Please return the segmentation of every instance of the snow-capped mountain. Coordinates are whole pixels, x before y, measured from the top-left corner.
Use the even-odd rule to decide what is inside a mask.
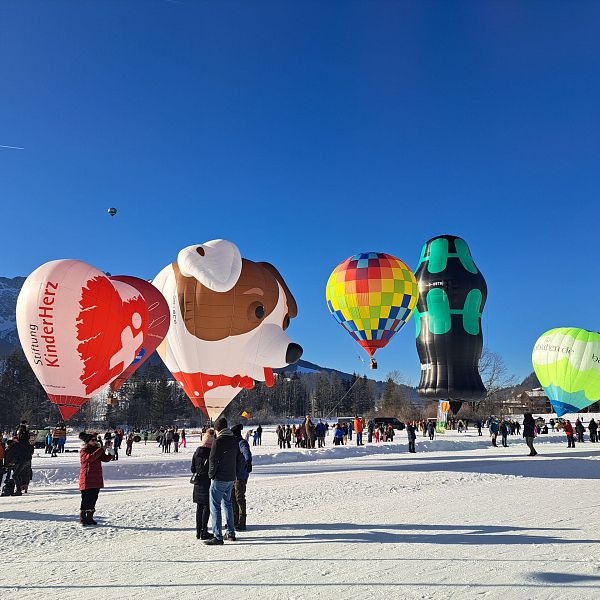
[[[16,324],[16,314],[15,316],[16,303],[19,292],[25,280],[25,277],[19,277],[11,278],[0,277],[0,353],[3,354],[10,351],[19,345]]]

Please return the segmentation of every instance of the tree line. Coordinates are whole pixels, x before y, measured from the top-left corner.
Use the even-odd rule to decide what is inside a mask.
[[[387,411],[385,416],[398,416],[405,404],[402,387],[391,375],[383,386],[363,375],[354,374],[348,378],[342,378],[336,372],[300,373],[277,373],[273,387],[269,388],[260,382],[251,390],[242,390],[225,410],[225,417],[238,421],[243,410],[251,415],[251,422],[271,422],[291,419],[309,414],[316,418],[331,419],[341,416],[371,416],[377,409]],[[98,395],[85,404],[68,423],[75,427],[113,427],[124,425],[141,428],[153,428],[176,423],[200,427],[206,420],[201,411],[193,406],[181,388],[167,375],[163,365],[149,362],[145,369],[133,375],[112,399],[104,393]],[[15,350],[0,361],[0,430],[10,430],[24,418],[35,427],[53,426],[61,420],[60,411],[48,399],[21,350]]]

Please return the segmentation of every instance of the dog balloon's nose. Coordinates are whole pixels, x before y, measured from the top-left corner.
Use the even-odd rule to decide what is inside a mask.
[[[290,343],[288,346],[285,359],[288,364],[294,364],[299,360],[303,353],[303,348],[299,345],[295,343]]]

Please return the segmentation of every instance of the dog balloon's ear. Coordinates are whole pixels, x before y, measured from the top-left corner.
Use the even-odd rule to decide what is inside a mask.
[[[242,260],[239,250],[235,244],[225,240],[213,240],[203,244],[190,246],[185,248],[178,253],[177,264],[182,275],[186,277],[194,277],[204,286],[216,292],[226,292],[232,289],[239,279],[242,267]]]

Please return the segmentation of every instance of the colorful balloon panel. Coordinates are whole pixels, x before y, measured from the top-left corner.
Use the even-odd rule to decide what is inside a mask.
[[[532,355],[533,366],[536,374],[558,416],[573,412],[577,412],[600,400],[600,334],[578,328],[557,328],[544,333],[536,342]]]
[[[338,323],[372,356],[377,349],[385,347],[391,339],[404,325],[410,317],[417,303],[418,289],[414,273],[404,262],[393,256],[384,253],[368,252],[354,255],[338,265],[329,277],[326,288],[326,299],[329,310]]]
[[[56,260],[42,265],[27,278],[18,296],[16,313],[19,338],[28,361],[51,401],[57,405],[64,419],[72,417],[90,397],[119,375],[132,363],[144,342],[148,326],[148,311],[144,299],[136,289],[122,282],[112,281],[96,268],[78,260]]]
[[[421,396],[438,399],[454,399],[450,409],[456,413],[460,406],[456,401],[485,397],[486,391],[479,372],[479,362],[483,347],[481,319],[487,296],[487,286],[484,278],[474,262],[467,244],[462,238],[450,235],[443,235],[431,239],[424,244],[416,273],[420,294],[415,314],[416,344],[421,366],[421,375],[418,392]]]
[[[148,312],[148,330],[143,344],[132,363],[126,368],[124,372],[111,382],[110,387],[112,391],[117,392],[131,375],[140,368],[145,361],[151,356],[166,335],[169,328],[170,318],[168,305],[162,293],[148,281],[133,276],[112,276],[110,281],[119,281],[128,285],[137,290],[143,296]]]

